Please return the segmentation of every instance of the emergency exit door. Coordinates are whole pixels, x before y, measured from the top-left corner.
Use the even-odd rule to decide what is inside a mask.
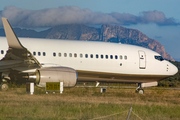
[[[139,68],[141,69],[145,69],[146,67],[146,56],[144,51],[138,51],[139,53]]]

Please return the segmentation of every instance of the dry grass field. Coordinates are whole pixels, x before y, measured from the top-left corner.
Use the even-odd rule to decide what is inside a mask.
[[[55,93],[54,95],[53,93],[45,94],[45,89],[41,88],[35,87],[35,91],[34,95],[28,95],[25,88],[11,88],[5,92],[0,90],[0,120],[17,120],[23,120],[21,119],[32,120],[40,119],[45,120],[64,120],[68,119],[75,120],[75,119],[82,120],[90,119],[109,120],[126,120],[130,107],[132,107],[131,115],[129,120],[180,120],[180,90],[173,90],[151,89],[145,89],[145,95],[136,94],[134,89],[107,88],[107,91],[104,93],[100,93],[100,88],[76,88],[64,88],[63,94]]]

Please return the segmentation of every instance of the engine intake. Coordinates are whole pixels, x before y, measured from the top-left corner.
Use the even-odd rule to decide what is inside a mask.
[[[63,82],[64,87],[74,87],[76,85],[78,76],[77,72],[74,69],[66,67],[44,67],[46,68],[37,69],[35,73],[31,74],[29,74],[28,81],[33,81],[38,85],[42,87],[45,87],[47,81],[48,82]]]

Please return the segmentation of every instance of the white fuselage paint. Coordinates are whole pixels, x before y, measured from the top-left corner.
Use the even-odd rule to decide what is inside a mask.
[[[81,72],[82,71],[90,73],[96,73],[101,74],[101,73],[105,74],[121,74],[125,76],[127,75],[133,77],[133,75],[138,76],[170,76],[174,75],[177,71],[177,69],[174,65],[169,62],[165,60],[161,61],[157,60],[154,56],[161,56],[158,53],[148,49],[142,47],[131,45],[114,43],[100,42],[83,41],[65,40],[41,39],[23,38],[19,38],[19,39],[23,46],[27,48],[31,53],[36,52],[36,55],[34,55],[38,61],[46,66],[62,66],[69,67]],[[0,50],[7,51],[8,47],[7,41],[5,37],[0,37]],[[6,53],[2,54],[0,53],[0,58],[2,59]],[[45,52],[46,56],[43,56],[43,52]],[[42,53],[39,57],[38,52]],[[84,55],[81,59],[80,54]],[[56,56],[53,56],[53,53],[56,53]],[[77,57],[74,57],[74,54],[77,54]],[[88,54],[88,58],[85,57],[86,54]],[[160,80],[163,78],[159,78],[155,80]],[[65,52],[67,55],[67,57],[64,56]],[[72,57],[69,56],[70,52],[72,55]],[[108,55],[108,59],[106,59],[106,55]],[[112,59],[110,58],[111,54],[113,57]],[[102,60],[101,55],[104,55]],[[115,59],[116,54],[118,58]],[[126,82],[125,79],[121,81]],[[120,57],[121,56],[124,58],[120,59]],[[114,80],[113,75],[112,75],[112,79]],[[148,81],[154,81],[153,79]],[[133,82],[130,79],[129,82]],[[143,82],[143,80],[139,81],[139,82]],[[133,81],[138,82],[138,80]],[[61,56],[58,54],[61,53]],[[93,55],[93,58],[90,56]],[[98,58],[95,56],[98,55]],[[127,56],[127,59],[124,57]]]

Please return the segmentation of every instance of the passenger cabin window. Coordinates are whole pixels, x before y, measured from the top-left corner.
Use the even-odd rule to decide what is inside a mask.
[[[110,55],[110,58],[113,59],[113,55]]]
[[[127,56],[124,56],[124,59],[127,60]]]
[[[77,54],[75,52],[74,55],[75,59],[77,56]]]
[[[145,56],[141,55],[140,59],[144,59],[144,57]]]
[[[4,52],[5,51],[1,50],[1,54],[4,54]]]
[[[85,54],[85,57],[88,58],[88,54]]]
[[[97,53],[96,56],[97,59],[99,57]]]
[[[36,54],[36,52],[33,52],[34,57]]]
[[[123,59],[122,55],[120,55],[120,59]]]
[[[41,56],[41,52],[38,52],[38,56]]]
[[[43,56],[46,56],[46,54],[47,53],[43,52]]]
[[[67,53],[64,53],[64,57],[67,57]]]
[[[83,54],[80,54],[81,59],[83,56]]]
[[[101,55],[101,59],[103,59],[103,55]]]
[[[93,58],[93,54],[91,54],[90,57]]]
[[[162,56],[154,56],[155,58],[156,59],[160,61],[163,61],[164,60]]]
[[[53,54],[54,58],[56,55],[55,51]]]
[[[108,55],[106,55],[106,59],[108,59]]]
[[[119,56],[115,55],[115,59],[118,59],[118,57]]]
[[[36,54],[36,52],[33,52],[34,57]]]
[[[72,53],[69,53],[69,57],[72,57]]]
[[[59,53],[59,57],[61,57],[61,53]]]

